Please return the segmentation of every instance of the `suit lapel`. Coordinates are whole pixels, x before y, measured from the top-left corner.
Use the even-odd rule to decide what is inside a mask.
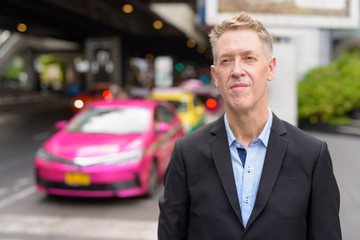
[[[287,140],[283,135],[287,133],[280,119],[278,119],[273,113],[273,122],[269,139],[268,147],[265,158],[262,174],[254,207],[246,228],[248,228],[252,223],[258,216],[264,208],[269,198],[279,173],[283,160],[287,147]]]
[[[213,158],[215,165],[219,175],[226,194],[233,209],[238,217],[240,222],[242,223],[242,219],[241,214],[240,207],[237,194],[230,154],[228,142],[223,117],[220,117],[216,122],[214,126],[211,131],[212,134],[215,135],[210,141],[210,145]]]

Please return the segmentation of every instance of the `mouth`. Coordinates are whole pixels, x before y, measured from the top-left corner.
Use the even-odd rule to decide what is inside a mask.
[[[250,85],[247,83],[234,83],[236,84],[232,84],[230,87],[231,91],[233,88],[234,90],[238,89],[242,89],[247,87]]]

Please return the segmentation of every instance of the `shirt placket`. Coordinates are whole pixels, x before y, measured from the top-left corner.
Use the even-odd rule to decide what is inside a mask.
[[[245,164],[243,173],[242,200],[242,207],[243,221],[245,225],[251,214],[252,210],[252,206],[254,205],[255,197],[253,196],[254,188],[254,174],[253,169],[254,163],[252,162],[253,158],[254,150],[255,145],[259,142],[256,140],[251,143],[250,144],[247,151],[247,158]]]

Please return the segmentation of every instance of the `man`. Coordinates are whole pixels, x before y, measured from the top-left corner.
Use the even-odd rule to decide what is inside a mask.
[[[274,78],[276,60],[272,55],[272,38],[262,24],[245,13],[241,13],[238,17],[226,20],[214,28],[209,35],[213,50],[214,64],[210,70],[225,102],[225,115],[216,121],[199,129],[177,141],[164,179],[165,187],[164,194],[159,200],[160,212],[158,230],[158,240],[178,240],[182,239],[201,240],[333,240],[342,239],[339,218],[339,190],[333,173],[331,160],[326,143],[314,138],[288,123],[281,120],[268,108],[266,84]]]

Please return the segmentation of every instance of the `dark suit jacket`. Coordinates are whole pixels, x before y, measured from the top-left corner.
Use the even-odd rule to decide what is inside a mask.
[[[165,191],[159,202],[160,210],[158,233],[158,240],[178,240],[182,239],[197,240],[327,240],[341,240],[341,234],[339,216],[339,190],[333,172],[331,160],[326,143],[314,138],[295,127],[279,119],[274,115],[268,146],[257,196],[253,211],[245,229],[243,228],[241,213],[236,190],[227,137],[223,117],[218,120],[191,133],[176,142],[170,162],[164,179]]]

